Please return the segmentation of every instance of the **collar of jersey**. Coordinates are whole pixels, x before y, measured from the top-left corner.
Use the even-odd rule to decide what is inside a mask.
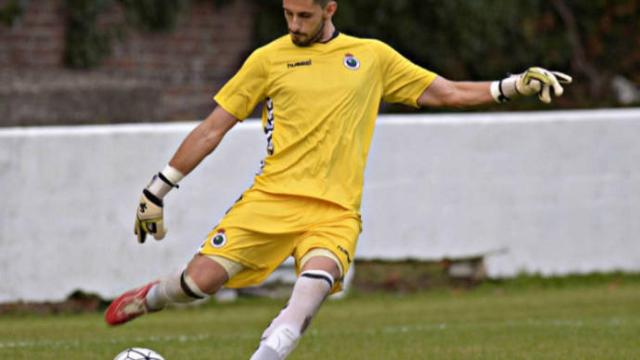
[[[334,29],[334,31],[331,37],[327,40],[323,42],[318,42],[321,44],[326,44],[330,42],[336,38],[341,33],[336,29]]]
[[[336,39],[340,34],[340,32],[336,29],[328,40],[321,42],[316,42],[314,43],[310,46],[305,47],[301,47],[296,45],[291,41],[291,44],[300,49],[309,49],[320,46],[330,45],[334,39]]]

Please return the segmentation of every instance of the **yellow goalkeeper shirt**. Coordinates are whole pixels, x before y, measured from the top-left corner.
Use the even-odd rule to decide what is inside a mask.
[[[239,71],[214,97],[218,105],[240,120],[246,119],[260,102],[264,102],[262,121],[267,139],[267,155],[252,187],[270,193],[304,196],[332,202],[349,209],[360,210],[365,165],[381,100],[418,107],[417,100],[437,75],[412,63],[383,42],[340,34],[326,43],[316,43],[308,47],[299,47],[293,44],[288,34],[253,52]]]

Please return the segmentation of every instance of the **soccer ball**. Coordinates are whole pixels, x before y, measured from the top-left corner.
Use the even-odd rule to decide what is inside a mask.
[[[160,355],[152,350],[144,348],[130,348],[125,350],[116,356],[113,360],[166,360]]]

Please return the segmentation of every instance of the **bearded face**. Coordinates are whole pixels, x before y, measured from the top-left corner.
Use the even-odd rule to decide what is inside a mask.
[[[323,34],[327,20],[329,20],[335,11],[335,3],[330,3],[323,6],[313,0],[283,0],[284,15],[287,22],[288,28],[292,41],[295,45],[303,47],[312,45],[314,43],[319,41],[323,38]]]

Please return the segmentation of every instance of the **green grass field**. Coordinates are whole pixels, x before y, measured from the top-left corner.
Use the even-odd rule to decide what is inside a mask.
[[[629,280],[556,283],[542,282],[520,287],[517,281],[510,285],[486,285],[471,291],[440,290],[406,295],[388,294],[356,294],[342,300],[327,302],[290,359],[640,359],[640,280]],[[140,346],[154,349],[169,359],[248,359],[256,345],[262,330],[283,305],[283,301],[259,299],[242,299],[234,304],[209,304],[195,308],[169,310],[142,318],[119,328],[109,328],[103,323],[101,314],[29,315],[3,315],[0,319],[0,359],[111,359],[120,351],[128,347]]]

